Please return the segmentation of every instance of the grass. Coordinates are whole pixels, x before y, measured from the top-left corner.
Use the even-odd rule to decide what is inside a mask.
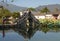
[[[0,18],[0,24],[2,24],[2,18]]]
[[[41,19],[39,20],[41,24],[40,25],[39,29],[46,33],[47,32],[50,30],[53,30],[57,32],[58,31],[60,31],[60,20],[52,19]]]
[[[60,20],[52,19],[41,19],[39,20],[40,22],[42,27],[46,27],[44,26],[51,27],[60,27]]]

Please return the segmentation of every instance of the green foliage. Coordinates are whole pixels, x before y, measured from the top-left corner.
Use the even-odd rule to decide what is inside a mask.
[[[13,12],[12,16],[15,18],[18,18],[20,15],[20,13],[18,12]]]
[[[5,9],[3,11],[3,16],[11,16],[12,14],[9,10]]]
[[[50,29],[47,27],[42,27],[41,30],[45,33],[47,33]]]
[[[0,9],[0,18],[6,16],[11,16],[12,14],[10,11],[4,8],[2,9]]]
[[[42,13],[46,13],[46,15],[49,11],[50,12],[48,8],[46,7],[41,10],[39,11]]]
[[[52,19],[53,20],[47,19],[44,19],[40,20],[41,25],[40,23],[40,28],[39,29],[45,33],[46,33],[50,30],[52,30],[56,32],[60,30],[60,20],[56,20]]]
[[[28,10],[35,11],[35,8],[31,8],[33,7],[27,9],[30,9]]]
[[[0,24],[2,24],[2,18],[0,18]]]

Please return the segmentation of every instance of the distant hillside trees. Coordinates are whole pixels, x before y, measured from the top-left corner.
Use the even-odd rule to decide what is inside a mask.
[[[46,7],[41,10],[39,11],[42,13],[48,14],[47,13],[51,11]]]
[[[12,14],[10,11],[4,8],[2,8],[4,9],[0,8],[0,18],[6,16],[11,16]]]
[[[3,11],[3,16],[11,16],[12,14],[9,10],[5,9]]]
[[[30,7],[32,8],[28,8],[29,10],[34,11],[37,9]]]
[[[42,13],[49,14],[47,13],[51,11],[46,7],[41,10],[39,11]],[[45,17],[46,19],[46,14]]]
[[[0,8],[0,18],[8,16],[14,16],[12,17],[17,18],[21,15],[20,14],[19,12],[14,12],[12,13],[8,10],[3,7],[4,8]]]
[[[18,18],[20,15],[20,13],[18,12],[13,12],[12,16],[15,18]]]

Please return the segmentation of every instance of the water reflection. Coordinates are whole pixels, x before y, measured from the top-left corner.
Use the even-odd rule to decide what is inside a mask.
[[[15,30],[18,34],[23,36],[25,41],[27,41],[32,38],[30,37],[34,37],[33,36],[38,29],[33,27],[34,26],[28,26],[30,27],[25,27],[25,29],[21,28],[14,28],[14,32]]]
[[[21,28],[15,27],[9,28],[5,28],[5,26],[2,28],[0,28],[0,32],[2,29],[2,34],[4,38],[5,36],[5,32],[9,30],[10,29],[14,30],[14,31],[23,37],[24,37],[24,41],[27,41],[31,39],[37,31],[41,31],[45,33],[46,34],[48,32],[60,32],[60,28],[56,26],[54,27],[49,27],[46,25],[41,26],[43,25],[39,26],[36,27],[34,26],[35,27],[31,26],[22,28],[21,26]]]
[[[3,39],[5,37],[5,33],[4,28],[3,26]]]

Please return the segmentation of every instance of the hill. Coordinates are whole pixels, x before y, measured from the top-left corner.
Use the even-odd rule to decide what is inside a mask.
[[[9,10],[12,12],[18,12],[23,11],[27,9],[26,7],[22,7],[11,4],[6,5],[8,4],[1,2],[0,1],[0,5]]]
[[[36,7],[36,10],[40,10],[45,7],[47,7],[50,11],[54,11],[57,7],[60,11],[60,4],[54,4],[50,5],[45,5]]]

